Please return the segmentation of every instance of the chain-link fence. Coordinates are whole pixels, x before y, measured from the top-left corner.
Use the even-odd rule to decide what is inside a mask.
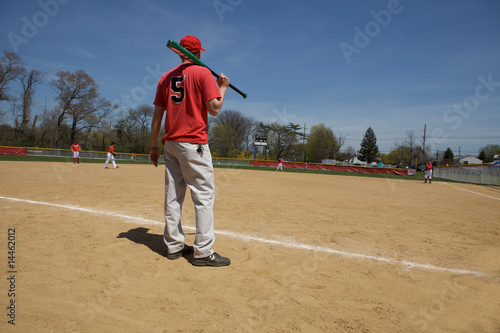
[[[27,155],[32,156],[46,156],[59,157],[72,158],[74,153],[70,150],[61,149],[39,148],[27,148]],[[213,157],[213,164],[217,165],[250,166],[250,159],[237,159]],[[104,161],[107,157],[107,152],[85,151],[80,151],[80,159],[100,159]],[[132,156],[130,153],[117,153],[114,160],[131,160]],[[134,158],[136,162],[137,161],[149,161],[149,155],[145,154],[135,154]],[[160,164],[164,161],[160,156]]]
[[[461,182],[486,185],[500,185],[500,165],[491,165],[464,165],[444,167],[435,167],[433,170],[433,178],[438,178],[451,180]]]
[[[251,164],[251,160],[247,159],[233,159],[227,158],[213,157],[212,160],[212,164],[215,165],[227,165],[246,166],[250,166]]]
[[[73,152],[70,150],[59,149],[41,148],[27,148],[27,156],[42,156],[65,157],[73,158]],[[107,152],[85,151],[80,151],[80,159],[100,159],[105,160],[107,157]],[[131,160],[132,156],[130,153],[118,153],[115,156],[115,160]],[[135,154],[134,158],[137,161],[148,161],[150,157],[146,154]]]

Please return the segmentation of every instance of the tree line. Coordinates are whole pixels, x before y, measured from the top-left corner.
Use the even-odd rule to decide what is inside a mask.
[[[32,115],[37,106],[35,102],[36,88],[46,80],[46,75],[42,71],[34,69],[28,70],[22,60],[15,52],[4,51],[0,63],[0,145],[67,149],[75,141],[79,142],[84,150],[105,151],[113,140],[117,145],[115,150],[125,153],[149,153],[150,126],[154,110],[153,105],[141,105],[116,114],[119,107],[100,94],[98,85],[93,78],[83,70],[71,71],[59,71],[48,83],[55,93],[54,107]],[[378,147],[375,133],[371,127],[367,129],[358,150],[351,146],[345,147],[346,134],[336,133],[323,123],[312,126],[307,136],[302,126],[291,122],[286,124],[277,122],[262,123],[235,110],[224,110],[216,117],[210,117],[208,135],[211,151],[214,156],[226,158],[253,158],[254,153],[258,159],[266,158],[275,160],[279,158],[292,161],[307,161],[318,164],[324,160],[349,161],[356,157],[361,161],[369,163],[381,161],[385,164],[412,166],[416,163],[423,164],[430,156],[428,147],[424,152],[423,144],[413,131],[408,131],[405,139],[395,142],[393,150],[387,154],[380,153]],[[495,152],[500,153],[493,144],[482,149],[486,161]],[[254,141],[256,137],[267,139],[267,147],[255,148]],[[9,111],[14,125],[9,125],[5,121]],[[12,87],[17,83],[19,87],[18,91],[13,92]]]

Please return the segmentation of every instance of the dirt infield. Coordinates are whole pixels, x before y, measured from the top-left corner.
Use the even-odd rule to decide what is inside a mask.
[[[163,242],[163,168],[146,165],[124,165],[120,168],[104,170],[103,165],[38,162],[0,162],[2,177],[0,196],[2,267],[0,288],[1,332],[444,332],[500,332],[500,188],[436,182],[429,185],[419,181],[244,170],[216,169],[216,251],[232,259],[232,266],[221,268],[193,267],[185,257],[175,261],[166,260]],[[182,219],[189,244],[193,242],[194,210],[188,193]],[[8,229],[15,229],[15,265],[8,268]],[[15,300],[15,326],[8,323],[10,301]],[[15,296],[7,296],[14,287]]]

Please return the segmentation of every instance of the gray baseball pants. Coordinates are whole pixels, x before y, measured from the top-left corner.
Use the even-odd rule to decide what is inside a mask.
[[[189,187],[195,208],[196,228],[193,257],[202,258],[210,255],[214,252],[212,246],[215,240],[213,210],[215,195],[213,166],[210,152],[207,144],[202,145],[203,151],[197,152],[198,144],[182,142],[166,141],[164,145],[165,175],[165,204],[164,208],[165,222],[164,241],[168,248],[168,253],[174,253],[183,250],[185,238],[181,222],[181,213],[187,187]]]

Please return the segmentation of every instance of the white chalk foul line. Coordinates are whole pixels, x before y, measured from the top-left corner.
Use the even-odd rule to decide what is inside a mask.
[[[461,188],[455,185],[449,183],[443,182],[442,183],[460,190],[474,194],[482,196],[493,199],[498,200],[500,200],[500,198],[488,195],[473,191]]]
[[[344,251],[322,246],[317,246],[303,243],[291,242],[286,242],[258,237],[229,231],[215,231],[216,234],[247,241],[252,241],[289,248],[307,250],[330,254],[338,255],[349,258],[363,259],[382,262],[397,266],[398,265],[408,269],[418,269],[439,271],[444,272],[461,275],[471,275],[479,277],[491,279],[496,282],[500,282],[500,277],[492,277],[484,273],[476,271],[450,268],[418,263],[405,260],[400,260]],[[61,208],[89,213],[102,215],[124,219],[128,223],[134,223],[144,225],[163,225],[165,223],[149,219],[112,212],[101,211],[70,205],[64,205],[38,201],[0,196],[0,199],[17,202],[27,203]],[[195,227],[183,226],[184,229],[195,230]]]

